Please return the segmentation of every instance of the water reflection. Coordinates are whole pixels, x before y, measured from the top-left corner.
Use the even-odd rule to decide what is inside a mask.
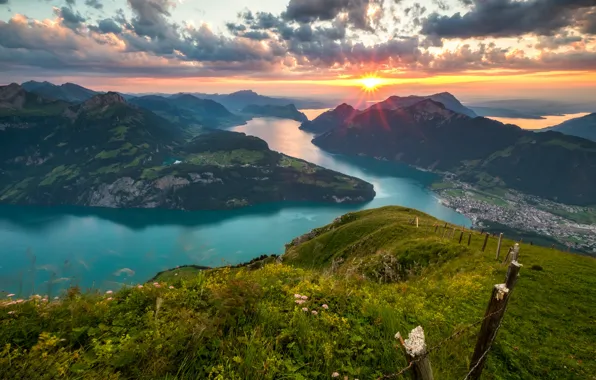
[[[501,122],[507,124],[513,124],[518,126],[524,129],[532,130],[545,128],[555,126],[560,124],[568,120],[585,116],[590,113],[577,113],[575,114],[569,114],[558,116],[546,116],[542,119],[524,119],[514,118],[494,117],[490,117],[490,118]]]

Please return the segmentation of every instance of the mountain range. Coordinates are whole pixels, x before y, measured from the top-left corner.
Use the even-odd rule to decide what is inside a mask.
[[[81,103],[76,104],[50,99],[28,91],[16,84],[0,87],[0,203],[50,205],[63,204],[88,206],[186,209],[221,209],[282,200],[334,202],[362,202],[374,198],[373,186],[365,182],[270,150],[265,141],[239,133],[210,129],[190,130],[187,124],[170,120],[148,110],[130,103],[120,94],[112,92],[96,95]],[[205,107],[212,107],[226,117],[225,108],[206,102]]]
[[[317,126],[332,121],[333,128],[315,137],[312,143],[333,153],[367,156],[410,164],[421,168],[455,173],[461,180],[487,187],[508,187],[565,203],[588,205],[596,204],[596,178],[593,174],[596,170],[596,143],[580,138],[553,132],[537,133],[482,117],[474,117],[453,111],[441,103],[428,98],[413,102],[407,99],[399,105],[400,98],[397,103],[386,101],[362,111],[357,111],[344,104],[306,124]]]
[[[453,111],[473,118],[477,116],[474,111],[464,106],[456,97],[449,93],[444,92],[428,96],[417,96],[413,95],[405,97],[396,96],[392,96],[381,102],[374,104],[363,111],[358,110],[345,103],[342,104],[333,110],[328,111],[311,121],[305,121],[300,127],[300,129],[310,132],[318,134],[331,130],[344,123],[348,122],[358,115],[363,114],[367,114],[374,110],[381,111],[391,111],[411,106],[425,100],[429,99],[442,104],[448,109]]]
[[[569,135],[580,137],[594,141],[596,141],[596,112],[588,115],[581,117],[568,120],[558,125],[542,129],[536,131],[539,132],[551,131],[560,132]]]

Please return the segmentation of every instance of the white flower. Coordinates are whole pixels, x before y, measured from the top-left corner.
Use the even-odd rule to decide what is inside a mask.
[[[112,297],[108,297],[107,300],[110,301],[114,299]]]
[[[170,284],[169,289],[174,289],[174,286],[171,286]]]
[[[294,294],[294,298],[298,298],[296,299],[301,298],[301,295],[299,294]]]
[[[308,297],[304,295],[302,296],[301,297],[302,300],[307,300],[308,298]]]
[[[331,376],[334,378],[339,377],[340,376],[338,372],[333,372]]]
[[[53,300],[59,300],[59,297],[57,296],[53,298],[55,299]]]
[[[313,310],[312,313],[314,315],[318,315],[318,312],[315,310]]]
[[[137,288],[141,289],[142,287],[143,289],[143,285],[138,285]]]
[[[7,297],[13,297],[16,295],[12,293],[10,294],[8,294]]]
[[[308,308],[304,307],[303,309],[302,307],[302,311],[308,312]]]
[[[295,303],[298,304],[302,304],[306,301],[300,300],[296,300]]]
[[[106,294],[113,294],[113,291],[112,290],[108,290],[107,292],[106,290]]]
[[[322,307],[323,308],[327,310],[329,308],[327,304],[323,304]]]
[[[11,315],[15,313],[15,311],[12,311],[8,312],[9,315]]]

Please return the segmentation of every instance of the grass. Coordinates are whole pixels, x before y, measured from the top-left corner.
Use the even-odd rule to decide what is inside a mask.
[[[209,151],[190,155],[186,157],[185,162],[197,165],[205,165],[228,166],[243,164],[255,164],[264,158],[264,153],[260,151],[240,149],[229,151]]]
[[[39,185],[42,186],[48,186],[53,184],[57,180],[61,177],[65,177],[68,180],[76,177],[80,173],[80,169],[75,165],[67,166],[61,165],[56,167],[50,172],[46,175]]]
[[[440,346],[429,355],[436,379],[464,379],[478,331],[477,325],[446,341],[455,332],[481,319],[494,284],[503,282],[506,268],[494,259],[496,240],[491,237],[486,253],[479,250],[484,238],[474,232],[470,246],[458,244],[459,234],[442,239],[444,223],[418,211],[393,206],[349,214],[290,243],[281,264],[269,263],[257,269],[241,268],[198,269],[181,267],[158,275],[158,283],[123,289],[110,295],[72,289],[55,302],[38,300],[2,306],[0,314],[0,378],[131,379],[329,379],[334,371],[350,379],[372,379],[395,372],[407,365],[402,351],[396,348],[395,332],[406,334],[419,324],[424,328],[429,347]],[[596,282],[596,259],[523,244],[521,251],[522,272],[483,373],[483,379],[595,379],[596,307],[592,297]],[[309,297],[303,304],[296,304],[295,294]],[[418,216],[421,228],[407,223]],[[505,240],[503,247],[513,244]]]

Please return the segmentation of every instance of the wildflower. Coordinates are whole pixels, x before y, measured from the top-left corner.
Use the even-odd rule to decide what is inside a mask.
[[[15,311],[12,311],[8,312],[9,315],[11,315],[15,313]]]
[[[143,289],[143,285],[138,285],[137,288],[141,289],[142,287]]]
[[[318,315],[318,312],[316,310],[312,310],[312,314],[314,315]]]
[[[48,299],[47,298],[43,298],[42,301],[43,302],[48,302]]]
[[[19,304],[24,302],[24,300],[23,299],[19,299],[14,302],[17,304]]]
[[[159,288],[160,288],[160,284],[157,282],[155,282],[153,283],[154,287]]]
[[[303,309],[302,307],[302,311],[308,312],[308,308],[304,307]]]
[[[174,286],[171,286],[170,284],[169,289],[174,289]]]
[[[331,376],[334,378],[339,377],[339,373],[337,372],[333,372]]]
[[[114,299],[112,297],[108,297],[107,300],[110,301]]]
[[[323,304],[322,307],[323,308],[327,310],[329,308],[327,304]]]
[[[109,290],[105,292],[107,293],[105,294],[113,294],[113,291]]]
[[[306,301],[300,300],[296,300],[295,302],[298,304],[302,304]]]
[[[16,295],[12,293],[10,294],[8,294],[7,297],[13,297]]]
[[[178,273],[175,273],[175,276],[178,276]]]
[[[307,300],[308,298],[308,297],[304,295],[302,296],[301,297],[302,300]]]
[[[301,298],[301,295],[299,294],[294,294],[294,298],[298,298],[297,299]]]
[[[39,295],[34,295],[32,296],[31,297],[31,298],[36,299],[41,299],[41,296]]]
[[[59,297],[57,296],[53,298],[55,299],[53,300],[59,300]]]

